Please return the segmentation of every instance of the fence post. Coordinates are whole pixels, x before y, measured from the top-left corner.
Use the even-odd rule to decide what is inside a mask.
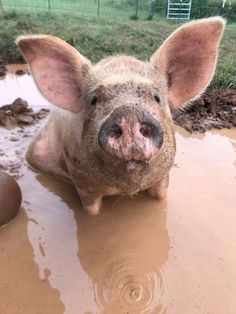
[[[3,7],[2,0],[0,0],[0,5],[1,13],[3,13]]]
[[[136,8],[135,17],[138,18],[139,2],[139,0],[136,0]]]
[[[152,0],[148,0],[148,20],[149,20],[153,19],[154,9],[154,1]]]
[[[48,0],[48,10],[50,13],[51,9],[51,2],[52,1]]]
[[[100,0],[97,0],[97,15],[99,18],[100,12]]]

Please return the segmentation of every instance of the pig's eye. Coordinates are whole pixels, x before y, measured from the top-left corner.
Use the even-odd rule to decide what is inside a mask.
[[[91,100],[91,106],[95,106],[97,102],[97,97],[95,96],[93,96]]]
[[[157,103],[160,103],[160,99],[159,95],[155,94],[154,96],[154,100],[155,99]]]

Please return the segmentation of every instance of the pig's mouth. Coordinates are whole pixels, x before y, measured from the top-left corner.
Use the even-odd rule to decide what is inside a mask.
[[[138,172],[144,171],[148,166],[150,161],[149,159],[142,160],[136,159],[126,159],[116,158],[113,156],[106,155],[104,156],[103,152],[100,151],[99,154],[100,159],[104,162],[103,163],[107,165],[108,163],[119,172],[119,171],[128,173],[129,174],[134,174]]]
[[[124,162],[122,162],[122,166],[124,166],[126,172],[129,173],[134,173],[139,172],[143,170],[147,163],[144,161],[136,160],[132,159]]]

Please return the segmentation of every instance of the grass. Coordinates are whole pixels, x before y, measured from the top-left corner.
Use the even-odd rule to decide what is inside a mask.
[[[20,54],[15,45],[14,41],[17,35],[28,33],[41,33],[52,34],[60,37],[78,49],[81,53],[95,62],[103,58],[112,54],[128,54],[133,55],[142,60],[148,60],[154,51],[159,47],[162,42],[179,24],[164,21],[148,21],[116,20],[91,17],[81,17],[69,15],[52,15],[43,13],[33,14],[21,14],[12,12],[0,16],[0,55],[5,61],[14,62],[21,60]],[[212,82],[211,87],[224,88],[228,87],[236,89],[236,55],[235,51],[236,43],[236,24],[228,24],[225,33],[221,46],[216,74]]]
[[[0,0],[0,10],[7,12],[10,10],[15,10],[22,13],[30,12],[31,13],[48,12],[53,13],[64,13],[66,12],[70,14],[86,16],[97,16],[98,14],[102,17],[123,18],[144,19],[148,18],[148,0]],[[221,9],[222,5],[222,0],[192,0],[192,8],[191,17],[198,18],[211,15],[223,14],[232,20],[233,18],[236,22],[236,7],[234,3],[227,0],[224,10]],[[159,16],[166,17],[166,12],[167,0],[154,0],[154,19]],[[231,10],[227,10],[229,6]],[[185,0],[183,0],[184,4]]]
[[[135,0],[75,0],[11,0],[2,0],[2,6],[5,11],[11,10],[15,10],[23,12],[27,11],[33,13],[49,11],[52,13],[62,13],[66,12],[70,14],[97,16],[98,14],[104,17],[114,17],[127,18],[135,14]],[[147,18],[147,7],[146,0],[139,0],[139,13],[142,17],[144,14]]]

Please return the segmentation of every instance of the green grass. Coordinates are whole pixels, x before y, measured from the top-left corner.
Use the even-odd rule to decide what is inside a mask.
[[[11,10],[15,10],[23,12],[27,11],[33,13],[43,12],[60,13],[64,13],[66,12],[70,14],[90,16],[98,16],[98,6],[99,8],[99,15],[105,17],[113,17],[128,18],[135,14],[135,1],[130,0],[114,0],[116,1],[108,0],[45,0],[2,0],[2,6],[5,11]],[[139,15],[147,17],[147,7],[146,0],[139,0]]]
[[[0,55],[5,61],[12,62],[20,61],[20,54],[15,45],[14,41],[17,35],[28,33],[41,33],[52,34],[60,37],[78,49],[81,53],[95,62],[103,58],[112,54],[126,54],[133,55],[142,60],[148,60],[152,54],[159,46],[162,42],[179,24],[163,21],[147,21],[115,20],[92,17],[82,17],[67,15],[52,15],[43,13],[34,15],[24,14],[20,14],[12,12],[4,15],[0,17]],[[221,46],[216,74],[211,85],[213,87],[227,87],[236,88],[236,54],[235,50],[236,44],[236,24],[228,24],[225,33]]]
[[[66,12],[70,14],[86,16],[97,16],[98,12],[101,17],[123,18],[138,17],[138,19],[147,19],[148,15],[148,0],[142,0],[0,0],[0,12],[2,7],[4,12],[8,12],[10,10],[15,10],[19,12],[40,13],[38,12],[64,13]],[[191,17],[198,18],[211,15],[224,14],[229,17],[233,17],[232,12],[234,16],[234,20],[236,20],[236,8],[234,4],[230,5],[233,9],[228,12],[227,8],[230,2],[226,2],[224,13],[220,8],[222,5],[222,0],[192,0],[192,10]],[[154,19],[166,16],[166,12],[167,0],[155,0],[154,3],[155,10],[154,15]],[[138,10],[136,17],[136,7],[137,1],[138,1]]]

